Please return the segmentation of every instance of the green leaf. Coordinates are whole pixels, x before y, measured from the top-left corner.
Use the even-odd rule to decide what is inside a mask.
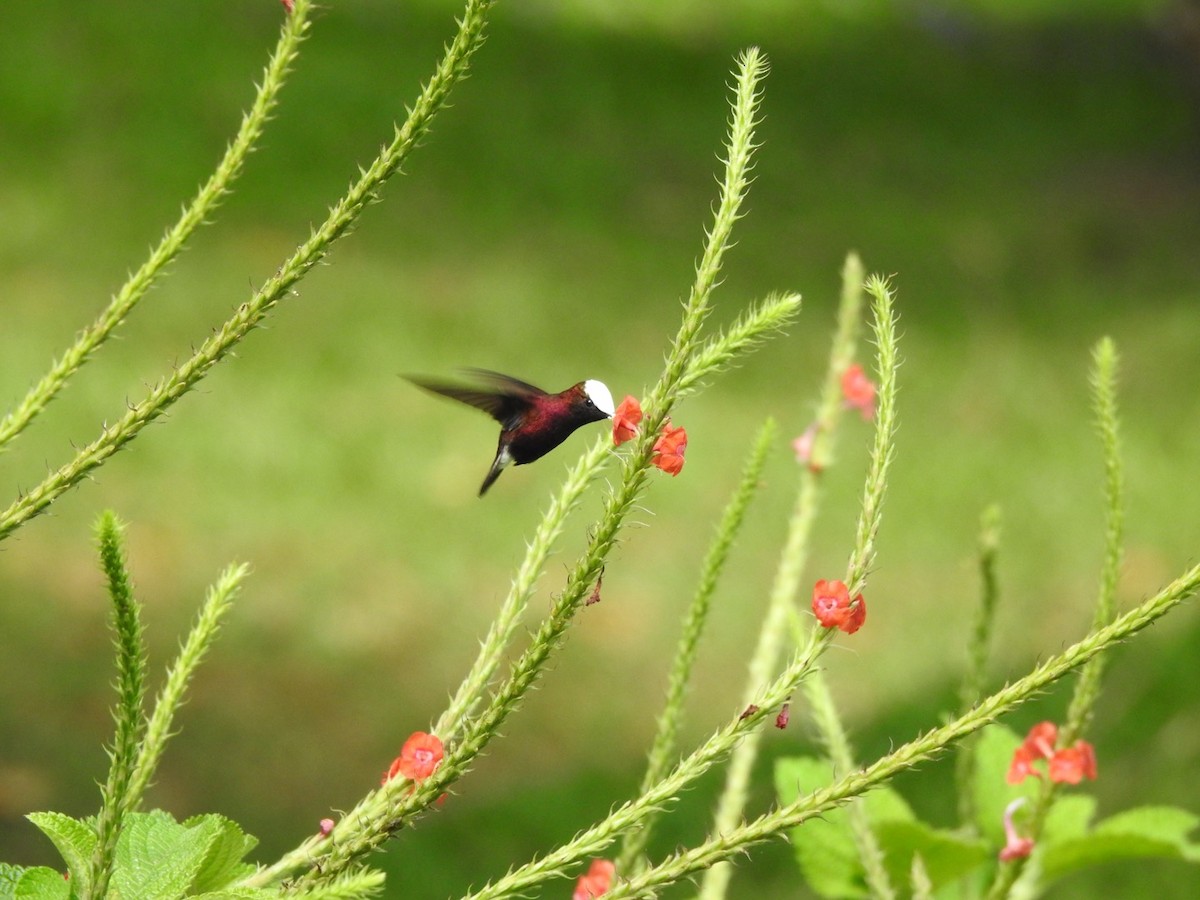
[[[1188,841],[1188,835],[1200,821],[1195,815],[1180,809],[1168,807],[1140,807],[1114,816],[1101,822],[1089,833],[1079,837],[1044,844],[1041,856],[1045,885],[1072,872],[1089,866],[1118,859],[1145,858],[1164,858],[1196,863],[1200,861],[1200,845]]]
[[[1003,820],[1004,810],[1010,802],[1019,797],[1025,797],[1031,801],[1036,797],[1039,785],[1037,779],[1027,778],[1021,785],[1010,785],[1007,781],[1007,774],[1014,753],[1022,739],[1004,725],[989,725],[981,731],[976,746],[973,790],[977,830],[992,844],[998,847],[1004,845]]]
[[[190,900],[278,900],[280,893],[275,889],[251,888],[231,888],[195,895],[189,895]]]
[[[872,823],[885,855],[885,862],[893,885],[909,882],[915,856],[920,855],[926,873],[935,891],[947,884],[956,881],[989,860],[989,846],[984,840],[966,838],[947,830],[938,829],[917,820],[893,820]]]
[[[254,870],[253,864],[242,862],[244,856],[258,844],[257,839],[244,833],[236,822],[216,814],[192,817],[184,823],[184,827],[216,827],[216,837],[209,848],[190,887],[190,893],[204,894],[225,888]]]
[[[90,887],[90,860],[98,840],[95,830],[89,822],[79,820],[58,812],[37,812],[28,814],[26,818],[42,831],[53,843],[66,864],[78,894],[87,894]]]
[[[26,868],[0,863],[0,900],[69,900],[71,893],[70,885],[61,872],[47,867]]]
[[[802,872],[811,889],[825,898],[857,898],[869,896],[863,870],[845,809],[833,809],[791,831],[791,838]],[[828,762],[809,757],[778,759],[775,768],[776,789],[781,803],[789,803],[832,782],[832,769]],[[864,801],[868,816],[875,828],[881,822],[905,822],[915,820],[911,809],[897,791],[884,787],[865,795]],[[907,883],[907,867],[898,883]]]
[[[149,813],[136,813],[128,816],[116,850],[116,865],[111,884],[116,895],[141,900],[173,900],[186,896],[223,830],[217,818],[202,817],[191,825],[177,823],[168,813],[157,810]]]
[[[1066,794],[1057,798],[1049,810],[1042,832],[1042,840],[1047,843],[1052,843],[1082,837],[1086,834],[1095,812],[1096,800],[1093,796],[1086,794]]]

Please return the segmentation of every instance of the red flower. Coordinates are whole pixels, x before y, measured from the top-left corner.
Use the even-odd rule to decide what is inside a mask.
[[[398,775],[416,782],[426,779],[436,770],[444,755],[444,747],[442,741],[435,736],[424,732],[415,732],[407,740],[403,746],[400,754],[392,763],[381,782],[385,784]]]
[[[1026,802],[1025,798],[1017,798],[1006,806],[1004,817],[1004,827],[1006,843],[999,853],[1000,861],[1005,862],[1029,856],[1034,846],[1034,841],[1030,838],[1021,838],[1017,832],[1013,819],[1015,811]]]
[[[847,407],[859,409],[864,419],[871,419],[874,414],[876,387],[866,375],[861,365],[852,363],[843,373],[841,381],[842,393]]]
[[[777,715],[775,722],[776,727],[781,730],[786,729],[790,719],[790,703],[784,703],[780,711]]]
[[[332,818],[324,818],[320,820],[319,827],[319,834],[323,837],[328,837],[332,832],[336,823]]]
[[[853,634],[864,624],[866,617],[866,608],[865,601],[861,592],[851,601],[847,586],[840,580],[823,580],[817,580],[813,590],[812,609],[819,623],[826,628],[836,627],[849,634]]]
[[[643,414],[639,401],[631,395],[627,395],[616,408],[613,417],[613,434],[614,446],[619,446],[623,443],[632,439],[636,436]]]
[[[652,464],[670,475],[675,476],[682,470],[684,463],[684,455],[687,445],[687,437],[686,430],[682,427],[675,428],[667,423],[653,448]]]
[[[615,873],[615,865],[610,860],[598,859],[592,861],[588,873],[579,877],[571,900],[592,900],[606,893],[611,886]]]
[[[1032,765],[1038,759],[1049,759],[1055,754],[1054,746],[1057,740],[1058,728],[1053,722],[1044,721],[1032,727],[1020,747],[1015,751],[1007,776],[1008,784],[1018,784],[1029,776],[1042,777],[1041,772]]]
[[[294,12],[294,0],[281,0],[282,4],[288,14]]]
[[[1094,781],[1097,777],[1097,770],[1095,754],[1093,746],[1088,741],[1078,740],[1074,746],[1056,751],[1049,761],[1049,775],[1052,782],[1079,784],[1085,777]]]

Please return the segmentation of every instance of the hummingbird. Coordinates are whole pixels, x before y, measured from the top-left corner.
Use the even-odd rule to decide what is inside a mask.
[[[494,460],[479,490],[481,498],[509,464],[524,465],[539,459],[559,445],[576,429],[586,424],[613,417],[614,409],[613,397],[604,382],[592,379],[580,382],[556,394],[551,394],[526,382],[496,372],[480,369],[466,369],[480,385],[468,386],[419,377],[405,376],[414,385],[431,393],[453,399],[485,412],[500,423],[501,431]]]

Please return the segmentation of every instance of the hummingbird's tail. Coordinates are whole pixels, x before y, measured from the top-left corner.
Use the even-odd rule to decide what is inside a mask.
[[[505,467],[506,467],[512,462],[512,458],[508,452],[507,447],[502,444],[498,449],[495,459],[480,488],[478,496],[482,497],[497,479]]]

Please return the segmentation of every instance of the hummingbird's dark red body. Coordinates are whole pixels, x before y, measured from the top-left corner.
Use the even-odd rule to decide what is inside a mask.
[[[570,434],[583,425],[612,417],[614,409],[611,393],[602,382],[591,380],[580,382],[557,394],[550,394],[526,382],[487,370],[471,369],[467,372],[485,384],[473,387],[410,376],[410,381],[424,390],[459,401],[487,413],[499,422],[502,428],[495,457],[479,491],[481,497],[509,464],[524,465],[540,458],[563,442]]]

